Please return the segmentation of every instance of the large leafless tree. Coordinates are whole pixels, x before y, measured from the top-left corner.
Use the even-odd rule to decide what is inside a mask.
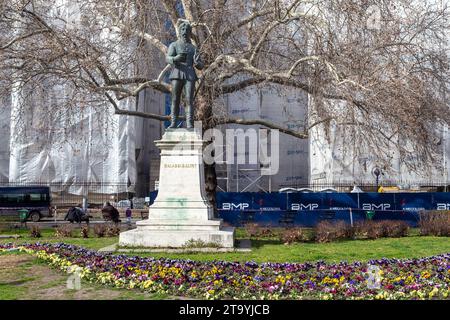
[[[163,80],[167,68],[163,62],[168,43],[176,38],[175,27],[179,18],[186,18],[192,22],[195,43],[199,48],[206,67],[201,71],[196,94],[196,119],[202,121],[205,129],[221,124],[262,125],[305,140],[313,128],[319,125],[327,132],[331,124],[351,128],[352,132],[360,135],[369,148],[381,155],[394,146],[402,155],[417,154],[425,161],[430,160],[439,143],[437,128],[450,123],[448,95],[449,83],[449,54],[447,40],[450,33],[449,10],[445,1],[385,0],[92,0],[53,1],[35,0],[2,0],[0,11],[0,82],[5,90],[26,88],[42,85],[62,85],[71,92],[59,107],[67,109],[84,107],[87,102],[105,106],[105,101],[113,106],[115,113],[167,121],[167,116],[120,108],[120,101],[136,98],[142,90],[150,88],[165,93],[170,93],[171,85]],[[289,129],[265,119],[251,119],[233,118],[226,114],[212,112],[221,95],[235,93],[251,86],[295,87],[308,94],[311,102],[303,130]],[[214,167],[206,166],[207,191],[215,190]]]

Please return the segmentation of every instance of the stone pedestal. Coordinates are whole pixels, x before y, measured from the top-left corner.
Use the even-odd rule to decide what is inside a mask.
[[[154,204],[150,206],[148,219],[137,222],[137,228],[120,234],[119,245],[124,246],[167,247],[181,247],[192,241],[199,241],[203,244],[229,248],[234,246],[234,228],[222,227],[222,220],[213,218],[213,208],[206,202],[204,180],[204,169],[202,157],[202,152],[204,143],[200,134],[192,129],[168,129],[160,140],[154,142],[161,149],[161,157],[158,194]]]

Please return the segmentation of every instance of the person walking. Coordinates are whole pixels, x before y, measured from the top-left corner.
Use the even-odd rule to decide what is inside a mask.
[[[132,211],[130,207],[129,206],[126,210],[126,217],[128,225],[131,226]]]

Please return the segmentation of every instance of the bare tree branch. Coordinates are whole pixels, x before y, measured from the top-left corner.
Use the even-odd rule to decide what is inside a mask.
[[[397,146],[403,160],[411,150],[426,157],[436,150],[432,142],[439,134],[437,127],[450,124],[449,101],[450,76],[449,49],[445,41],[450,31],[448,7],[425,1],[421,2],[410,0],[396,2],[400,10],[390,10],[389,0],[370,0],[381,10],[382,22],[378,29],[372,30],[367,23],[367,3],[332,0],[253,1],[245,3],[239,0],[217,0],[211,1],[183,0],[184,16],[192,21],[205,68],[197,73],[200,78],[196,91],[196,119],[204,122],[204,128],[216,125],[216,121],[246,125],[258,125],[281,129],[287,134],[303,137],[314,130],[328,139],[342,129],[343,149],[358,140],[359,151],[369,147],[386,158],[393,143],[409,147]],[[69,28],[67,12],[57,12],[51,2],[34,2],[24,10],[13,0],[3,0],[0,17],[0,79],[0,89],[4,92],[19,82],[24,93],[44,84],[49,88],[62,88],[84,103],[70,102],[74,108],[91,102],[97,105],[115,104],[118,113],[164,121],[167,117],[120,109],[118,101],[138,96],[143,90],[150,89],[166,94],[171,92],[171,85],[163,81],[170,68],[162,60],[169,42],[175,40],[173,27],[181,16],[174,0],[123,0],[119,7],[115,1],[97,0],[73,0],[73,6],[79,9],[79,19]],[[297,104],[306,110],[304,132],[289,130],[267,120],[228,119],[228,115],[220,117],[214,108],[225,113],[220,97],[226,94],[234,94],[253,86],[262,87],[268,85],[280,95],[299,94],[306,105]],[[58,104],[61,109],[68,108],[65,95]],[[408,20],[401,16],[402,10],[408,11]]]
[[[255,119],[247,120],[249,119],[229,118],[224,119],[215,119],[214,122],[217,125],[224,124],[228,124],[251,125],[260,125],[272,129],[278,130],[281,132],[289,135],[295,137],[302,139],[308,139],[308,133],[299,132],[292,130],[276,124],[270,121],[266,121],[261,119]]]
[[[162,3],[164,7],[168,13],[173,26],[176,27],[177,23],[177,21],[180,17],[176,9],[176,1],[170,0],[162,0]]]

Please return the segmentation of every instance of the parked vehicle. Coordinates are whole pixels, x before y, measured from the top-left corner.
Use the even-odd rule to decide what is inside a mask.
[[[119,208],[124,208],[131,207],[132,205],[132,204],[131,200],[121,200],[117,202],[116,206]]]
[[[33,222],[37,222],[44,217],[52,217],[53,215],[51,204],[51,196],[49,187],[37,186],[28,186],[24,187],[0,187],[0,217],[7,217],[20,219],[20,212],[26,212],[23,220],[32,220]]]

